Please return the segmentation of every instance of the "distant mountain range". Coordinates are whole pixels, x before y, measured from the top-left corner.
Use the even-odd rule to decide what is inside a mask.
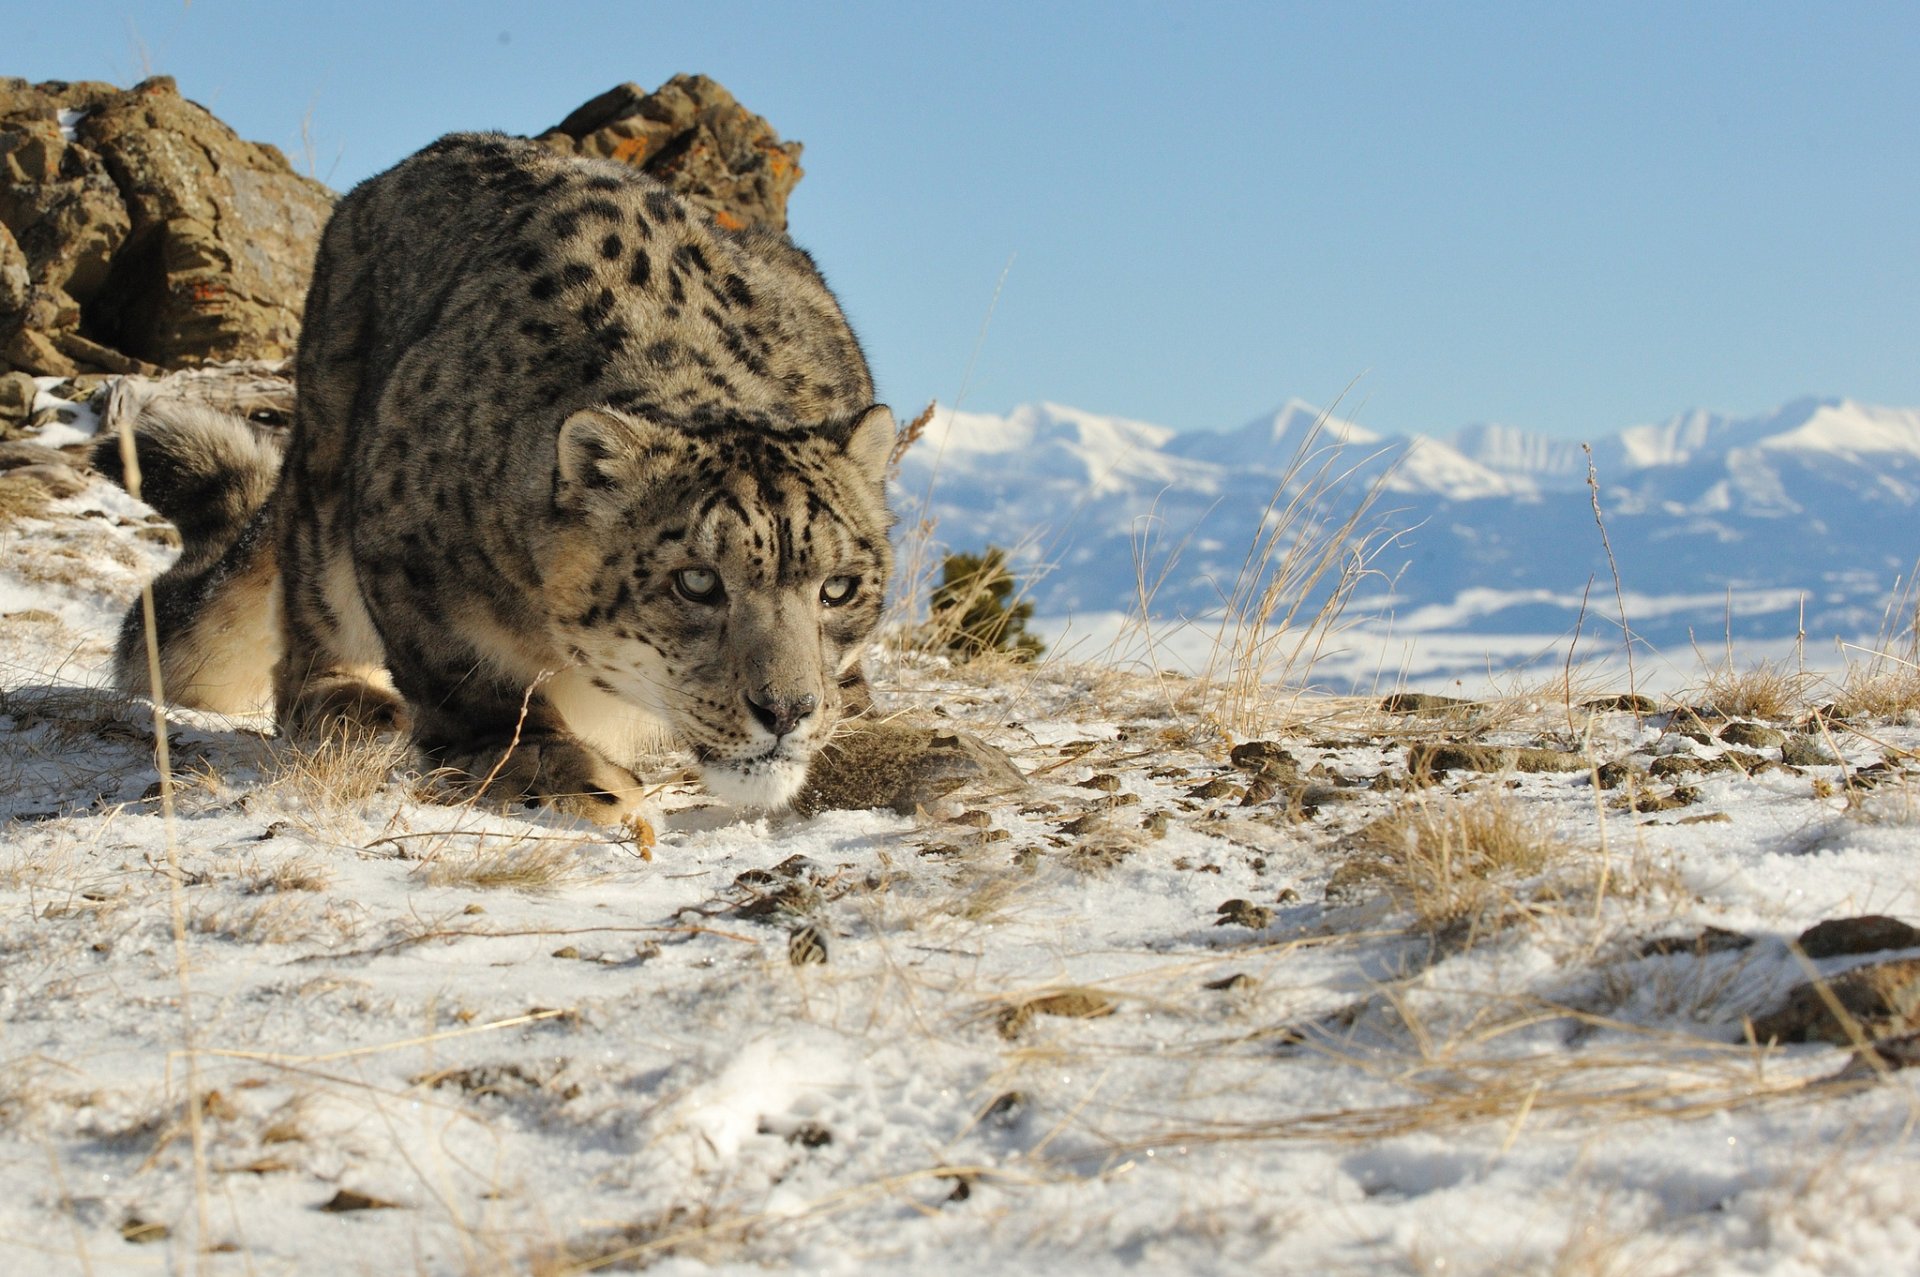
[[[1320,505],[1335,520],[1370,488],[1380,487],[1363,525],[1386,537],[1350,610],[1391,616],[1402,632],[1559,633],[1572,627],[1590,581],[1589,613],[1613,614],[1613,587],[1588,484],[1588,456],[1577,443],[1498,424],[1473,425],[1443,437],[1382,435],[1292,400],[1274,413],[1227,432],[1185,432],[1043,402],[1001,416],[941,410],[902,465],[899,502],[908,519],[936,518],[938,542],[959,550],[991,543],[1016,547],[1042,616],[1131,608],[1143,556],[1150,577],[1181,547],[1152,601],[1158,616],[1202,615],[1221,604],[1293,467],[1289,497],[1315,477],[1335,489]],[[1811,639],[1879,634],[1894,589],[1920,560],[1920,410],[1878,407],[1841,399],[1801,399],[1762,416],[1741,418],[1697,411],[1590,441],[1601,506],[1634,627],[1656,643],[1792,636],[1803,622]]]

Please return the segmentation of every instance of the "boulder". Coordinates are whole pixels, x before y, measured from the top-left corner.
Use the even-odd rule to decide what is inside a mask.
[[[293,353],[318,237],[335,197],[322,184],[299,174],[272,145],[246,142],[201,106],[181,97],[171,77],[154,77],[125,91],[109,84],[0,78],[0,367],[60,378],[83,373],[146,374],[215,362],[281,360]],[[724,88],[703,76],[681,75],[651,94],[624,84],[583,105],[539,139],[562,152],[628,162],[673,187],[727,228],[786,227],[786,199],[800,177],[800,143],[782,142],[765,120],[741,107]]]
[[[321,184],[296,173],[276,147],[243,141],[204,108],[181,97],[171,77],[154,77],[126,91],[107,84],[0,80],[0,218],[10,237],[0,241],[0,358],[42,375],[71,375],[74,370],[125,372],[225,359],[286,357],[292,350],[317,238],[334,198]],[[21,297],[15,265],[25,265],[26,297]]]
[[[742,107],[725,88],[703,75],[677,75],[651,94],[630,83],[616,87],[582,105],[536,139],[565,153],[611,159],[633,165],[668,185],[730,229],[757,227],[785,231],[787,199],[802,175],[800,142],[782,142],[767,121]]]

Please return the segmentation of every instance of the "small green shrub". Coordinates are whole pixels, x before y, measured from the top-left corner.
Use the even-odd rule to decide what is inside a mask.
[[[941,583],[933,592],[930,603],[927,647],[969,660],[991,653],[1005,653],[1022,662],[1035,659],[1044,651],[1044,643],[1025,629],[1034,611],[1031,601],[1015,600],[1016,582],[1002,548],[989,546],[981,554],[951,553],[943,562]]]

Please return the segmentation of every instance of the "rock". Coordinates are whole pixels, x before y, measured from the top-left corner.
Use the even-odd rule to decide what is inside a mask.
[[[1618,759],[1601,765],[1596,771],[1596,779],[1600,788],[1610,790],[1632,781],[1644,781],[1649,774],[1637,767],[1630,760]]]
[[[1243,798],[1248,790],[1222,778],[1217,778],[1206,782],[1188,791],[1187,796],[1197,799]]]
[[[1269,772],[1281,775],[1297,774],[1298,764],[1294,756],[1275,741],[1255,740],[1233,746],[1229,754],[1230,764],[1237,769],[1256,772]]]
[[[1880,915],[1867,915],[1856,917],[1826,920],[1804,931],[1797,939],[1797,944],[1807,957],[1816,959],[1889,950],[1920,947],[1920,930],[1900,920]]]
[[[58,349],[47,334],[31,327],[18,327],[9,334],[1,333],[0,357],[16,369],[39,376],[71,377],[78,374],[79,367]]]
[[[1114,1014],[1117,1008],[1112,999],[1097,989],[1074,987],[1060,990],[1021,1001],[1005,1008],[998,1017],[998,1027],[1002,1036],[1011,1039],[1018,1036],[1036,1015],[1081,1019],[1105,1017]]]
[[[1408,754],[1407,768],[1410,776],[1427,777],[1450,770],[1544,772],[1571,772],[1588,770],[1589,764],[1585,756],[1563,751],[1534,748],[1499,747],[1456,744],[1425,744],[1412,747]]]
[[[157,376],[163,371],[158,366],[122,353],[93,341],[72,330],[58,330],[51,335],[56,350],[74,361],[77,366],[97,368],[107,373]]]
[[[1617,694],[1588,700],[1582,703],[1581,708],[1592,712],[1625,711],[1643,715],[1657,713],[1658,703],[1647,697],[1635,694]]]
[[[1719,734],[1719,740],[1725,744],[1751,748],[1768,748],[1781,746],[1786,740],[1785,732],[1757,723],[1736,721],[1726,725]]]
[[[1828,1000],[1838,1004],[1853,1022],[1852,1028],[1870,1040],[1920,1030],[1920,958],[1906,958],[1855,968],[1825,981],[1823,987],[1810,982],[1793,988],[1781,1010],[1752,1020],[1753,1038],[1759,1043],[1824,1041],[1838,1045],[1852,1045],[1855,1040],[1854,1032],[1832,1013]]]
[[[31,299],[32,287],[27,258],[6,224],[0,221],[0,330],[10,321],[16,322],[24,313]]]
[[[9,372],[0,375],[0,433],[4,433],[5,428],[24,422],[31,414],[33,402],[37,392],[37,386],[32,376],[24,372]]]
[[[766,120],[746,110],[720,85],[702,75],[677,75],[650,95],[631,83],[618,86],[582,105],[536,139],[565,153],[612,159],[639,168],[711,213],[721,226],[731,229],[757,227],[785,231],[787,199],[803,173],[798,162],[802,148],[799,142],[782,142]]]
[[[964,786],[971,795],[1000,795],[1025,787],[1028,782],[1004,752],[968,734],[941,734],[895,719],[838,732],[819,752],[794,809],[804,816],[827,810],[855,810],[886,807],[906,816],[930,808]]]
[[[1235,925],[1254,930],[1264,930],[1272,923],[1272,910],[1241,898],[1235,898],[1222,903],[1216,910],[1217,918],[1214,926]]]
[[[1417,692],[1401,692],[1387,695],[1380,703],[1380,708],[1389,713],[1419,713],[1445,710],[1474,703],[1462,699]]]
[[[1821,742],[1812,737],[1803,735],[1787,736],[1781,747],[1783,762],[1791,766],[1824,766],[1837,764],[1838,760]]]
[[[155,77],[127,90],[96,83],[0,81],[0,219],[11,234],[0,246],[0,346],[9,362],[48,375],[68,376],[83,369],[120,373],[212,360],[286,357],[292,350],[320,228],[331,208],[332,194],[317,182],[296,173],[276,147],[244,141],[202,107],[181,97],[170,77]],[[9,241],[24,260],[28,296],[21,297]],[[61,111],[81,113],[64,131]]]
[[[295,171],[276,147],[244,141],[203,107],[181,97],[171,77],[153,77],[125,91],[108,84],[0,80],[0,359],[29,372],[67,377],[83,371],[142,373],[215,361],[285,359],[293,351],[318,237],[333,203],[331,191]],[[782,142],[766,121],[742,108],[723,87],[702,76],[677,76],[651,95],[625,84],[584,105],[540,139],[560,151],[629,162],[668,184],[729,228],[786,228],[786,199],[801,176],[799,143]]]

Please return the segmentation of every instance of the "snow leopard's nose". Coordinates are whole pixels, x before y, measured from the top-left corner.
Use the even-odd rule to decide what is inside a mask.
[[[775,694],[770,687],[759,691],[746,693],[745,699],[754,718],[777,737],[783,737],[791,733],[817,709],[818,697],[811,693],[795,697],[785,697]]]

